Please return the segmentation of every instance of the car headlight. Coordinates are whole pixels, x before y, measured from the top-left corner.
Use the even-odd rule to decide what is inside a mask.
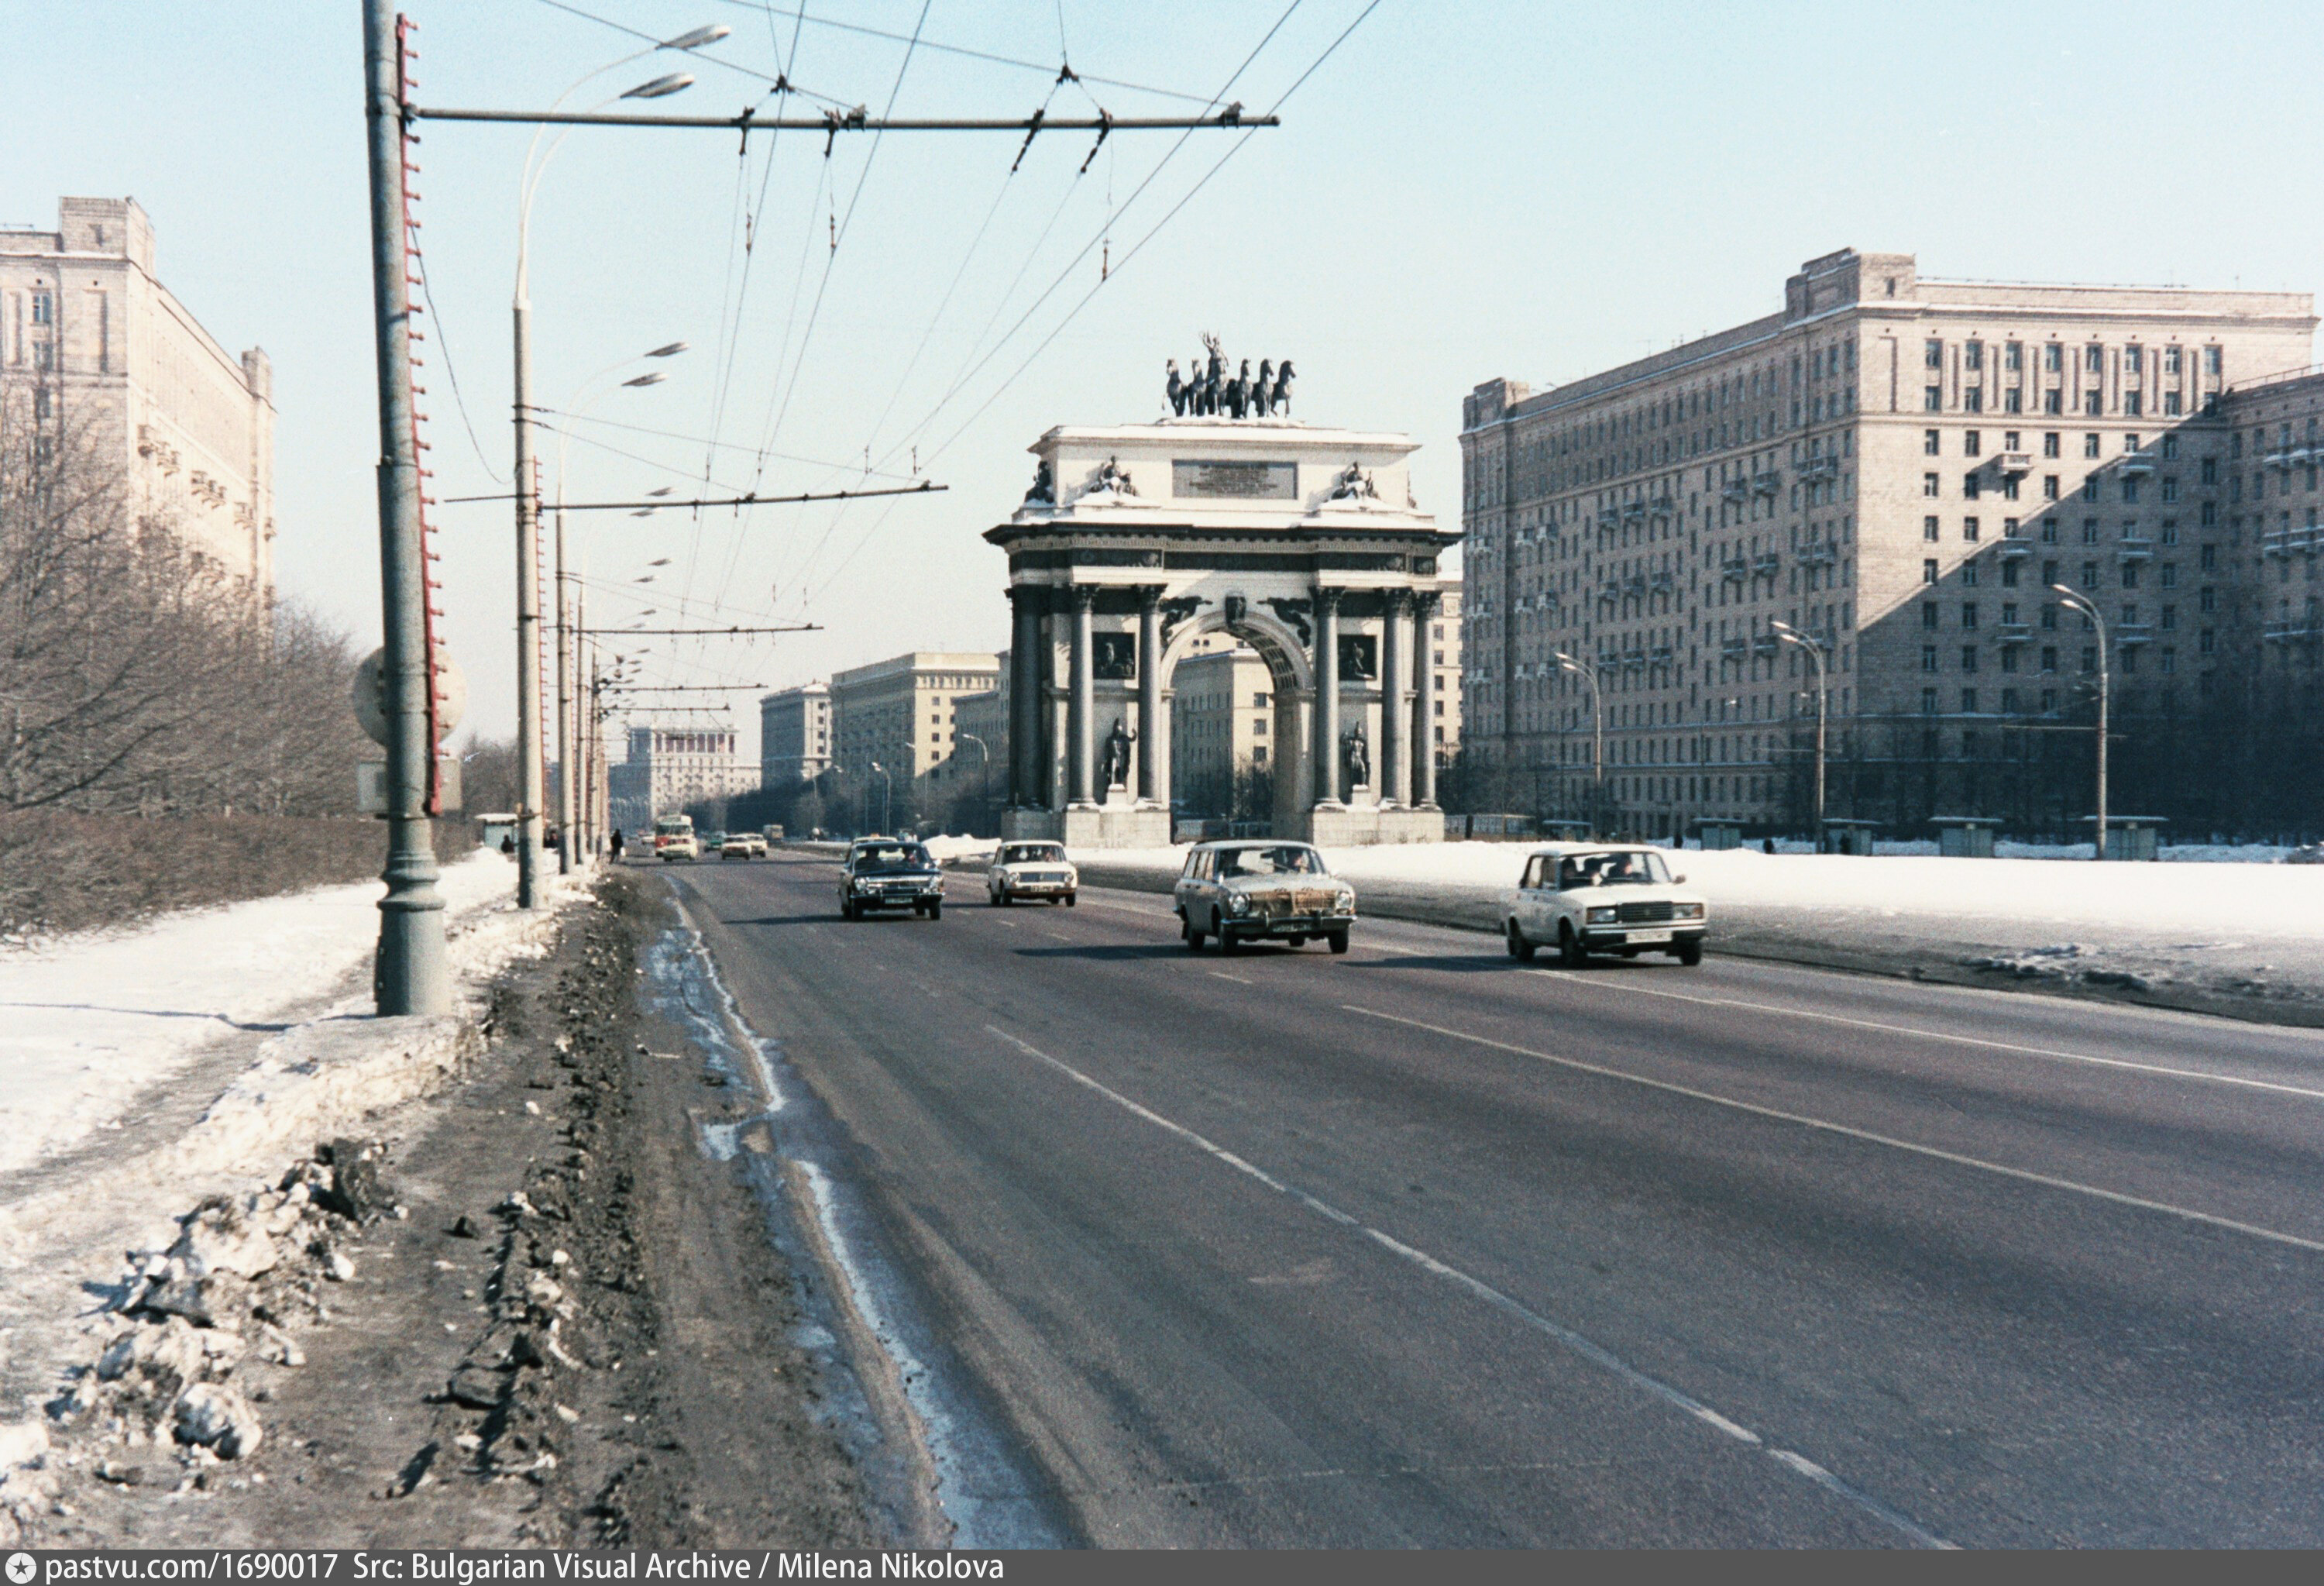
[[[1704,905],[1699,902],[1692,903],[1682,902],[1674,905],[1673,918],[1685,920],[1698,920],[1703,918],[1705,911]]]
[[[1355,907],[1355,897],[1351,890],[1342,890],[1334,898],[1334,908],[1338,913],[1352,913]]]
[[[876,890],[877,883],[870,878],[859,877],[853,882],[854,890],[862,891],[869,891]]]
[[[1591,924],[1613,923],[1618,917],[1618,906],[1593,906],[1586,909],[1586,922]]]
[[[1228,907],[1231,912],[1240,914],[1248,913],[1252,907],[1251,899],[1248,894],[1238,892],[1231,895],[1228,901]]]

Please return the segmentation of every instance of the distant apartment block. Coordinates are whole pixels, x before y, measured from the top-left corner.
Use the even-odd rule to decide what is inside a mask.
[[[2107,623],[2107,671],[2125,715],[2171,723],[2239,687],[2264,650],[2274,666],[2314,666],[2316,434],[2324,382],[2269,378],[2309,364],[2316,317],[2309,293],[2009,283],[1922,278],[1913,256],[1843,251],[1808,262],[1787,283],[1781,312],[1540,392],[1507,379],[1480,384],[1464,404],[1463,733],[1470,763],[1546,802],[1567,801],[1590,770],[1592,677],[1604,709],[1608,786],[1626,825],[1667,832],[1703,816],[1779,824],[1801,819],[1813,704],[1811,663],[1773,624],[1806,635],[1828,660],[1836,798],[1868,818],[1912,823],[1938,813],[1991,814],[2039,781],[2029,768],[2089,750],[2087,722],[2101,646],[2050,588],[2061,583],[2097,601]],[[2069,823],[2089,807],[2076,784],[2035,816]]]
[[[626,760],[607,768],[612,823],[629,831],[646,828],[659,816],[684,812],[689,805],[710,799],[731,798],[754,790],[759,785],[758,772],[736,754],[736,735],[733,731],[632,725],[627,732]]]
[[[834,753],[838,768],[852,776],[865,776],[874,763],[898,779],[923,776],[949,761],[958,748],[958,705],[964,697],[995,689],[999,679],[998,657],[989,652],[914,652],[834,674],[829,683]]]
[[[761,699],[761,775],[763,787],[779,788],[796,782],[812,781],[832,765],[833,718],[831,694],[827,686],[817,681],[769,694]]]
[[[0,394],[11,422],[31,421],[40,449],[88,445],[122,484],[131,511],[177,533],[198,577],[271,599],[274,524],[273,411],[269,360],[257,348],[230,355],[155,276],[155,239],[150,219],[132,198],[65,198],[55,231],[0,227]]]

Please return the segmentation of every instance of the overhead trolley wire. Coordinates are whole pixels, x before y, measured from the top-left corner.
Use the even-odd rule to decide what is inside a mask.
[[[928,457],[931,462],[952,446],[1025,373],[1109,281],[1104,277],[1080,299],[1037,347]],[[1114,274],[1128,264],[1246,144],[1249,136],[1237,140],[1176,203],[1128,250]],[[1282,94],[1268,112],[1271,116],[1311,78],[1377,7],[1380,0],[1371,0]],[[827,589],[885,523],[890,513],[883,512],[841,562],[803,601]]]

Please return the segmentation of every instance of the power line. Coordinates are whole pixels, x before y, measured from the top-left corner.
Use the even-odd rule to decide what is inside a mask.
[[[1249,139],[1237,140],[1222,156],[1124,255],[1122,261],[1078,300],[1037,347],[930,456],[930,462],[947,449],[1026,372],[1108,282],[1125,267],[1247,143]],[[1372,0],[1278,97],[1269,112],[1270,116],[1301,88],[1375,10],[1380,0]],[[816,594],[829,586],[886,522],[885,513],[868,530],[839,566],[816,586]]]
[[[948,492],[949,486],[927,480],[917,484],[863,490],[764,496],[751,493],[728,498],[663,499],[594,503],[551,502],[546,509],[556,512],[588,512],[764,506]],[[512,492],[443,499],[442,504],[463,504],[514,500]]]
[[[536,405],[535,413],[551,415],[574,422],[605,426],[637,433],[708,447],[719,450],[755,452],[750,446],[643,426],[592,414],[575,413]],[[837,462],[796,454],[769,452],[768,456],[840,472],[857,467],[853,462]],[[916,476],[905,475],[883,474],[885,477],[906,479]],[[883,473],[874,468],[873,474]]]
[[[856,23],[841,22],[832,18],[808,16],[802,11],[785,10],[761,0],[721,0],[724,4],[766,12],[770,16],[792,18],[818,26],[901,42],[903,35]],[[918,48],[1043,73],[1055,72],[1056,66],[922,39]],[[1204,103],[1204,97],[1092,74],[1076,74],[1085,81],[1194,103]]]

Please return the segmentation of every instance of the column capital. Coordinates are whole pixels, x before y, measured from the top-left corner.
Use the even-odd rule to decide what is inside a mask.
[[[1336,612],[1346,591],[1342,588],[1318,584],[1314,588],[1314,595],[1319,610],[1328,610]]]
[[[1443,592],[1440,590],[1411,591],[1416,613],[1425,619],[1432,617],[1442,610],[1443,596]]]
[[[1070,605],[1076,613],[1085,613],[1093,611],[1098,591],[1095,586],[1086,585],[1068,586],[1064,592]]]
[[[1141,613],[1157,612],[1167,586],[1158,585],[1138,585],[1136,591]]]
[[[1409,588],[1397,587],[1387,591],[1388,603],[1391,611],[1400,613],[1410,609],[1416,604],[1416,593]]]

